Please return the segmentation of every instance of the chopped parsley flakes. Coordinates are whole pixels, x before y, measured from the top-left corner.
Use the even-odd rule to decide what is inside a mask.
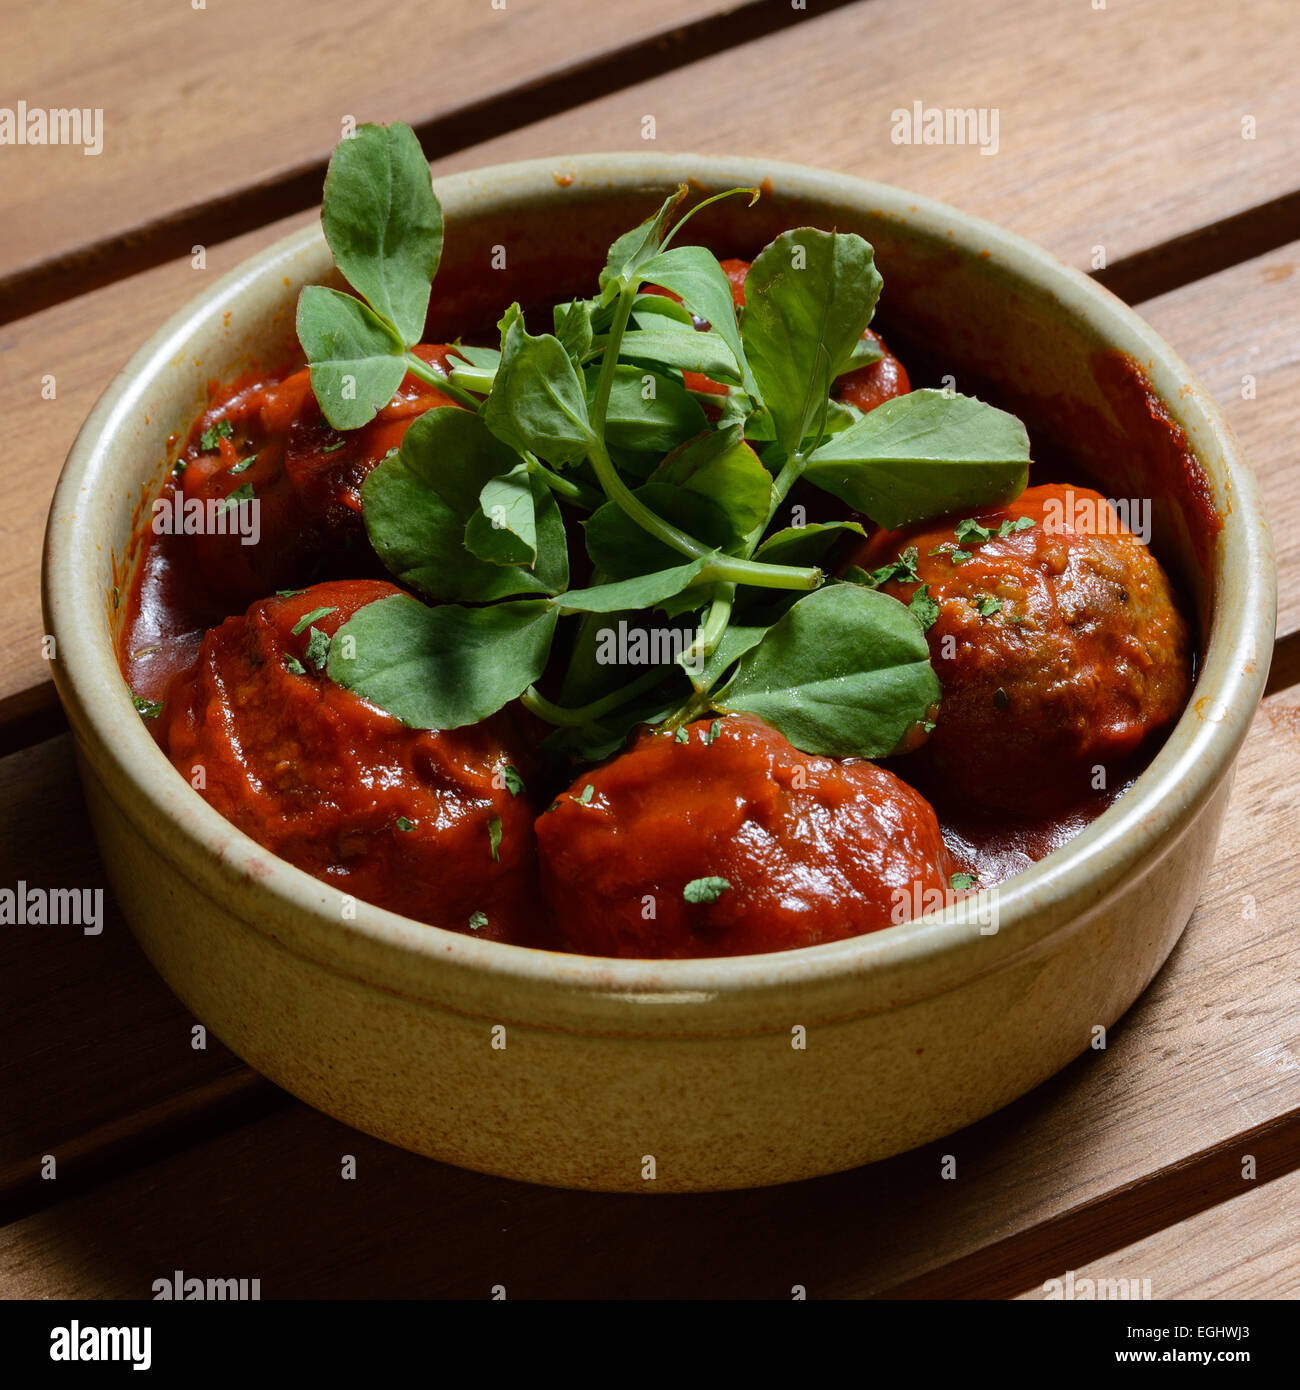
[[[320,607],[304,615],[291,629],[292,635],[299,635],[319,619],[337,611],[336,607]]]
[[[909,610],[926,631],[937,621],[939,614],[939,607],[936,601],[930,597],[928,584],[923,584],[915,591],[908,606]]]
[[[199,443],[201,451],[208,452],[216,450],[219,446],[220,440],[232,438],[234,432],[233,426],[229,420],[224,418],[217,421],[201,434]]]
[[[254,500],[255,493],[251,483],[245,483],[225,497],[219,510],[223,510],[240,505],[242,502]]]
[[[683,897],[686,902],[694,904],[706,904],[715,902],[723,893],[732,887],[731,881],[719,876],[707,876],[687,882],[683,890]]]
[[[324,670],[330,646],[330,637],[314,626],[309,630],[309,638],[304,654],[307,661],[318,673]]]

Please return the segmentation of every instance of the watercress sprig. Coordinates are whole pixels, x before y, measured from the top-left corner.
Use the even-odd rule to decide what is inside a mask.
[[[922,389],[864,414],[830,397],[834,381],[880,357],[867,329],[882,287],[871,246],[858,235],[804,227],[779,234],[752,262],[740,316],[726,275],[707,248],[674,243],[700,207],[753,189],[724,191],[684,209],[687,188],[676,188],[645,221],[614,240],[592,296],[555,305],[550,332],[530,333],[518,303],[504,309],[494,345],[458,345],[447,374],[417,357],[443,241],[442,214],[417,140],[405,126],[363,126],[335,152],[326,181],[322,221],[337,265],[356,295],[320,286],[303,290],[297,323],[321,411],[337,430],[361,429],[390,398],[408,372],[436,386],[450,402],[415,419],[397,452],[374,467],[362,487],[363,521],[376,554],[409,594],[374,601],[341,627],[328,651],[327,675],[412,725],[443,730],[479,721],[517,699],[557,730],[548,742],[566,756],[603,757],[641,720],[677,727],[699,714],[747,711],[768,720],[805,752],[879,757],[897,749],[940,699],[919,613],[866,585],[829,579],[824,567],[838,542],[867,534],[858,517],[780,528],[776,519],[796,483],[818,486],[877,524],[892,526],[1011,499],[1025,486],[1029,442],[1018,420],[973,399]],[[683,652],[643,669],[599,666],[599,626],[617,621],[659,634],[686,620],[692,632]],[[570,554],[584,548],[592,566],[587,577],[570,575]]]

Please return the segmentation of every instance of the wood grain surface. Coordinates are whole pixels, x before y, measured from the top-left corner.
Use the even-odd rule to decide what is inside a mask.
[[[1300,19],[1291,0],[1110,0],[1103,9],[1030,0],[813,0],[804,12],[777,0],[422,0],[390,0],[382,22],[350,0],[149,5],[103,0],[55,23],[41,6],[5,13],[3,105],[103,107],[104,151],[0,147],[0,756],[0,886],[105,886],[40,647],[38,549],[51,488],[79,424],[114,373],[167,315],[253,251],[315,218],[322,171],[345,117],[412,122],[438,175],[516,158],[609,150],[751,154],[833,168],[936,196],[1034,239],[1135,302],[1219,399],[1259,476],[1279,550],[1280,637],[1269,689],[1243,751],[1219,850],[1196,913],[1170,961],[1107,1042],[1004,1111],[936,1144],[856,1172],[769,1191],[651,1199],[557,1192],[469,1174],[400,1152],[311,1111],[256,1075],[212,1037],[193,1047],[195,1021],[153,973],[106,894],[102,934],[34,925],[0,929],[0,1297],[143,1297],[171,1271],[263,1279],[263,1297],[511,1296],[789,1297],[797,1284],[811,1296],[1038,1297],[1048,1277],[1150,1277],[1154,1298],[1296,1297],[1300,1198],[1300,908],[1295,904],[1300,845],[1300,472],[1295,465],[1300,305],[1300,91],[1293,78]],[[895,142],[896,112],[917,104],[983,109],[997,124],[996,155],[970,145]]]
[[[54,1184],[28,1182],[15,1198],[48,1206],[0,1231],[0,1292],[15,1296],[140,1296],[152,1278],[175,1267],[238,1272],[264,1279],[264,1297],[483,1295],[496,1282],[519,1296],[788,1297],[791,1284],[806,1283],[812,1296],[1008,1296],[1085,1262],[1238,1191],[1242,1142],[1254,1144],[1264,1182],[1300,1163],[1300,1044],[1295,1035],[1295,982],[1300,973],[1293,872],[1300,850],[1292,800],[1300,775],[1300,690],[1266,701],[1243,753],[1217,859],[1196,914],[1166,967],[1097,1053],[1088,1054],[1022,1100],[955,1136],[873,1167],[791,1187],[711,1196],[644,1198],[555,1192],[464,1173],[370,1140],[294,1102],[280,1109],[259,1092],[249,1102],[257,1119],[191,1148],[192,1114],[178,1132],[145,1114],[125,1172],[86,1195],[66,1200]],[[110,1059],[123,1081],[113,1093],[150,1095],[155,1068],[172,1088],[191,1075],[178,1007],[140,959],[119,1004],[63,951],[65,1010],[82,1019],[82,1038],[127,1009],[142,1022],[114,1032]],[[45,1053],[26,1087],[23,1135],[64,1134],[87,1107],[68,1080],[65,1048]],[[59,865],[61,883],[97,875],[93,849],[83,841],[79,866]],[[4,1019],[0,1055],[20,1054],[23,1019]],[[100,1175],[113,1171],[112,1157],[78,1152],[78,1160]],[[4,964],[24,989],[28,958],[15,951]],[[338,1176],[345,1152],[359,1159],[355,1185]],[[956,1181],[939,1176],[945,1154],[957,1158]],[[212,1126],[222,1129],[250,1113],[225,1111]],[[232,1247],[231,1210],[241,1212],[239,1247]],[[337,1251],[327,1266],[312,1257],[322,1247]],[[33,1156],[58,1146],[36,1139]]]
[[[1300,1299],[1300,1268],[1295,1257],[1300,1244],[1300,1173],[1293,1173],[1265,1187],[1243,1177],[1240,1195],[1074,1271],[1076,1283],[1082,1279],[1148,1281],[1151,1299]],[[1249,1341],[1214,1342],[1213,1349],[1249,1349]],[[1039,1287],[1021,1296],[1041,1300],[1047,1293]]]
[[[152,243],[180,250],[228,236],[231,225],[256,225],[319,200],[320,174],[346,122],[403,120],[427,130],[433,152],[469,143],[571,102],[611,80],[603,65],[624,81],[649,65],[679,62],[717,41],[708,20],[759,31],[798,19],[789,10],[745,0],[622,0],[616,5],[577,0],[386,0],[382,7],[345,0],[278,0],[274,6],[222,3],[139,4],[139,0],[99,0],[77,6],[75,22],[53,22],[42,6],[7,7],[4,45],[22,77],[5,83],[7,104],[100,111],[101,149],[88,156],[80,145],[25,145],[5,149],[5,236],[0,242],[0,309],[57,279],[64,295],[88,274],[117,278]]]

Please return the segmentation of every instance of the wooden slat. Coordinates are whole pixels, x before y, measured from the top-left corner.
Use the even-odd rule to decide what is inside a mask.
[[[599,62],[660,43],[686,44],[674,31],[738,9],[737,28],[771,26],[741,0],[623,0],[617,5],[593,5],[587,0],[480,0],[390,0],[380,9],[343,0],[280,0],[271,8],[252,0],[220,0],[197,9],[188,3],[142,5],[136,0],[102,0],[79,9],[74,22],[51,24],[37,7],[15,7],[6,18],[6,105],[102,109],[102,153],[88,157],[80,147],[26,145],[0,148],[4,171],[5,236],[0,244],[0,297],[41,268],[71,264],[76,277],[93,249],[112,277],[116,257],[137,257],[141,242],[173,224],[175,249],[227,235],[231,199],[247,201],[257,221],[317,201],[320,176],[303,181],[305,171],[322,169],[348,115],[358,121],[402,119],[451,139],[437,123],[472,108],[475,116],[458,138],[461,145],[521,121],[578,98]],[[559,81],[545,101],[539,92],[546,80]],[[493,104],[514,97],[504,115]]]
[[[1261,483],[1277,554],[1279,577],[1278,635],[1290,636],[1300,631],[1300,480],[1296,466],[1296,441],[1300,436],[1300,400],[1294,387],[1300,359],[1300,241],[1143,304],[1140,312],[1185,356],[1223,408]]]
[[[438,173],[539,153],[621,146],[640,147],[641,115],[657,114],[658,148],[756,152],[888,179],[955,202],[1040,239],[1065,258],[1086,267],[1094,243],[1106,244],[1112,263],[1260,201],[1287,187],[1276,93],[1295,89],[1282,80],[1284,42],[1255,43],[1262,26],[1285,35],[1296,23],[1283,0],[1254,0],[1226,27],[1206,0],[1116,6],[1103,12],[1019,3],[997,6],[978,25],[952,0],[918,13],[902,0],[870,0],[614,95],[434,164]],[[186,257],[0,328],[0,481],[8,504],[0,521],[0,723],[54,705],[41,650],[36,571],[42,522],[57,471],[81,420],[114,371],[170,310],[257,248],[314,217],[308,212],[209,249],[207,271],[195,271]],[[1223,347],[1242,344],[1262,379],[1285,371],[1296,350],[1270,314],[1267,291],[1241,297],[1237,271],[1229,271],[1197,296],[1198,311],[1177,316],[1175,294],[1161,300],[1162,314],[1174,317],[1175,342],[1194,367],[1225,381],[1229,406],[1238,389]],[[891,145],[888,112],[913,100],[999,106],[1001,151],[991,159],[968,147]],[[1281,488],[1295,406],[1283,391],[1269,388],[1237,422],[1246,425],[1256,465]],[[1260,138],[1243,142],[1233,124],[1238,106],[1260,114]],[[1068,83],[1058,61],[1022,62],[1023,53],[1052,54],[1068,45],[1072,58]],[[1300,578],[1286,571],[1288,620],[1300,621]],[[1225,47],[1252,45],[1239,66],[1227,63]],[[1142,62],[1157,76],[1134,84],[1125,75]],[[57,399],[41,398],[45,375],[55,376]],[[916,77],[916,54],[926,54],[925,82]],[[808,91],[818,93],[815,119],[808,116]]]
[[[6,1101],[0,1120],[0,1203],[40,1200],[42,1156],[54,1154],[65,1185],[82,1181],[107,1150],[129,1148],[147,1132],[156,1136],[244,1093],[265,1090],[226,1048],[209,1036],[203,1050],[192,1047],[194,1019],[155,976],[134,943],[108,891],[74,773],[70,735],[0,760],[0,888],[83,889],[103,891],[104,914],[98,935],[87,935],[75,925],[5,925],[0,928],[0,1090]]]
[[[1300,1298],[1300,1172],[1264,1186],[1243,1179],[1239,1196],[1074,1271],[1075,1279],[1108,1280],[1150,1281],[1150,1297],[1155,1300],[1220,1299],[1248,1300]],[[1212,1349],[1249,1347],[1249,1342],[1216,1341]],[[1045,1299],[1046,1291],[1040,1286],[1021,1296],[1027,1299]],[[1063,1270],[1053,1277],[1065,1279]]]
[[[871,0],[626,90],[453,155],[444,166],[457,169],[535,154],[630,148],[765,155],[873,178],[949,201],[1038,241],[1075,266],[1091,268],[1096,245],[1113,263],[1298,190],[1294,151],[1300,92],[1293,79],[1300,15],[1290,0],[1242,0],[1228,25],[1216,0],[1125,0],[1100,10],[1084,4],[1053,5],[1034,0]],[[891,116],[919,101],[925,106],[998,110],[998,152],[988,157],[971,145],[894,144]],[[644,116],[656,117],[656,141],[651,148],[641,135]],[[1256,139],[1241,138],[1246,115],[1256,119]]]
[[[628,1295],[789,1297],[792,1284],[805,1284],[811,1296],[866,1295],[894,1288],[970,1297],[1015,1294],[1057,1272],[1064,1259],[1080,1266],[1239,1190],[1241,1144],[1250,1142],[1264,1183],[1300,1166],[1300,1068],[1295,1065],[1294,1003],[1300,948],[1293,894],[1300,844],[1292,798],[1300,773],[1300,690],[1266,701],[1245,748],[1217,860],[1197,913],[1166,969],[1110,1036],[1108,1050],[1090,1054],[1015,1105],[955,1136],[873,1167],[779,1190],[648,1200],[546,1191],[458,1172],[392,1149],[296,1105],[30,1216],[0,1232],[0,1292],[8,1296],[137,1296],[167,1270],[261,1277],[265,1296],[461,1294],[480,1297],[499,1282],[514,1296]],[[138,1049],[123,1035],[114,1062],[127,1076],[153,1063],[153,1044]],[[83,969],[79,1005],[91,1016],[116,1005]],[[340,1180],[341,1155],[359,1159],[356,1184]],[[943,1154],[957,1157],[956,1180],[939,1176]],[[229,1227],[237,1219],[240,1237],[233,1252]]]

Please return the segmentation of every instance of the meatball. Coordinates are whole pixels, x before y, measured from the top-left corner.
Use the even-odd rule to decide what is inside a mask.
[[[504,714],[470,728],[434,732],[407,727],[324,675],[322,647],[360,607],[400,591],[388,583],[362,580],[324,583],[297,594],[266,599],[205,634],[195,664],[172,681],[160,717],[160,740],[174,766],[221,814],[272,852],[347,894],[434,925],[527,944],[534,939],[536,917],[534,807],[510,769],[528,771],[526,743]]]
[[[944,687],[943,700],[923,756],[945,791],[1013,811],[1042,815],[1056,812],[1090,791],[1117,785],[1119,766],[1146,738],[1175,719],[1188,698],[1191,676],[1190,637],[1167,577],[1154,556],[1102,497],[1091,489],[1050,485],[1030,488],[1013,504],[871,537],[854,560],[873,574],[914,553],[914,580],[906,560],[880,587],[907,602],[924,586],[938,613],[928,632],[932,661]]]
[[[739,955],[807,946],[881,929],[929,909],[949,887],[951,864],[930,804],[893,774],[869,762],[812,757],[799,752],[779,733],[752,716],[738,715],[686,725],[682,736],[646,728],[623,755],[582,777],[539,819],[536,826],[543,894],[558,934],[569,949],[589,954],[646,958]]]
[[[178,517],[195,504],[224,524],[204,524],[173,539],[187,550],[202,581],[232,609],[240,609],[274,588],[313,581],[347,559],[351,570],[380,568],[370,555],[361,516],[360,488],[369,472],[399,445],[412,420],[430,408],[455,404],[435,388],[408,374],[392,400],[362,429],[341,433],[332,429],[321,413],[311,387],[308,368],[268,381],[246,382],[213,403],[195,425],[173,485],[172,504]],[[413,349],[418,356],[447,370],[449,348],[427,345]],[[257,500],[256,526],[242,519],[241,497]]]
[[[881,351],[881,357],[874,363],[846,374],[837,380],[832,391],[832,397],[866,412],[894,397],[909,393],[911,389],[908,373],[900,361],[888,348],[878,334],[868,328],[863,336],[874,341]]]

